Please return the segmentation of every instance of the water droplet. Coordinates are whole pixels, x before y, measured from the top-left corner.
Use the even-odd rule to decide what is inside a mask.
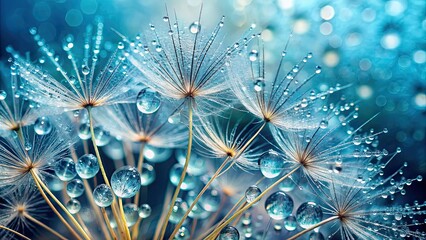
[[[322,120],[320,123],[320,128],[322,129],[326,129],[328,126],[328,121],[326,120]]]
[[[318,223],[322,220],[323,215],[321,207],[319,207],[316,203],[312,202],[306,202],[302,204],[301,204],[297,210],[296,215],[297,222],[298,222],[301,227],[306,229],[311,227]]]
[[[111,205],[113,201],[113,193],[110,187],[109,187],[105,184],[99,184],[93,191],[93,197],[96,204],[97,205],[100,207],[107,207]]]
[[[201,29],[201,24],[200,26],[199,22],[195,21],[197,22],[192,22],[194,23],[190,24],[189,29],[190,32],[194,34],[195,34],[199,33]]]
[[[219,235],[219,240],[239,240],[240,238],[238,230],[234,227],[232,226],[226,226],[226,227],[222,229]]]
[[[79,212],[81,208],[81,205],[79,201],[75,199],[71,199],[66,203],[66,207],[68,211],[72,214],[75,214]]]
[[[69,181],[73,179],[77,174],[74,161],[70,158],[62,158],[62,159],[56,162],[54,169],[56,176],[58,176],[59,179],[63,181]]]
[[[247,203],[252,203],[261,193],[261,192],[260,188],[254,185],[246,189],[245,196]]]
[[[137,107],[139,111],[145,114],[151,114],[155,112],[159,109],[161,102],[161,96],[159,93],[148,88],[143,88],[139,93],[136,100]]]
[[[360,145],[362,142],[362,137],[359,135],[355,135],[353,138],[353,144],[356,145]]]
[[[84,186],[83,182],[79,179],[74,179],[67,183],[66,190],[67,194],[72,198],[76,198],[80,196],[84,193]]]
[[[168,16],[164,16],[163,19],[164,22],[168,22],[169,21],[169,17]]]
[[[150,206],[147,204],[142,204],[139,208],[139,209],[138,213],[140,218],[147,218],[151,215],[151,211],[152,211]]]
[[[32,148],[32,146],[31,141],[30,143],[27,139],[25,142],[25,145],[24,146],[26,151],[30,151]]]
[[[320,66],[316,66],[315,74],[316,73],[317,74],[321,73],[322,70]]]
[[[265,208],[269,216],[273,219],[277,220],[281,220],[288,216],[292,213],[294,204],[292,198],[283,192],[279,191],[274,193],[267,198],[265,202]]]
[[[39,135],[46,135],[50,133],[52,129],[52,125],[49,119],[50,118],[45,117],[41,117],[37,119],[34,124],[34,131]]]
[[[264,80],[261,78],[257,78],[259,79],[255,80],[254,85],[254,90],[257,92],[259,92],[263,90],[265,86]]]
[[[127,225],[127,227],[131,227],[132,226],[136,223],[139,218],[139,210],[137,206],[137,205],[130,203],[123,205],[123,209]]]
[[[182,199],[178,198],[175,203],[173,207],[171,217],[170,215],[169,221],[174,224],[176,224],[182,219],[186,212],[188,208],[187,204]]]
[[[253,62],[257,60],[258,58],[258,51],[256,50],[251,50],[251,52],[249,54],[249,60]]]
[[[190,237],[190,232],[186,227],[182,226],[183,227],[180,227],[174,238],[174,240],[188,240]]]
[[[96,157],[92,154],[85,154],[78,159],[76,166],[76,171],[79,176],[84,179],[88,179],[92,178],[98,173],[99,169],[98,161]]]
[[[147,186],[151,184],[156,178],[156,174],[153,166],[147,163],[144,163],[142,166],[141,181],[141,185],[143,186]]]
[[[90,72],[90,68],[87,66],[83,66],[82,69],[82,74],[84,75],[88,75]]]
[[[297,227],[297,222],[295,217],[291,215],[287,217],[284,220],[284,227],[289,231],[294,231]]]
[[[169,178],[171,182],[174,186],[177,186],[180,180],[181,175],[183,170],[183,166],[179,164],[175,164],[170,171]],[[182,183],[181,188],[181,189],[186,190],[190,190],[195,188],[197,179],[196,178],[196,177],[191,174],[187,172],[187,173]]]
[[[2,90],[0,90],[0,100],[4,100],[7,96],[7,95],[6,91]]]
[[[261,156],[259,161],[260,169],[261,173],[267,178],[274,178],[280,175],[284,168],[286,162],[285,161],[279,154],[272,150],[269,150],[269,151],[265,153]]]
[[[278,185],[278,186],[281,191],[288,192],[293,191],[296,186],[295,182],[290,177],[285,179]]]
[[[83,140],[87,140],[91,138],[90,127],[91,126],[87,123],[82,123],[79,127],[78,134],[79,138]]]
[[[141,186],[141,176],[137,169],[133,167],[129,166],[124,166],[114,171],[114,172],[111,178],[111,185],[112,189],[117,196],[121,198],[130,198],[136,195],[139,190]]]
[[[97,146],[103,146],[107,145],[110,142],[111,138],[110,133],[107,131],[103,130],[103,128],[101,127],[95,127],[94,129],[95,141]]]

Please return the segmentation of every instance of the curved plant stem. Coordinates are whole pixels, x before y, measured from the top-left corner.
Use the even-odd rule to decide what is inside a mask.
[[[201,197],[209,187],[214,180],[219,174],[229,161],[230,159],[231,161],[231,157],[227,157],[220,166],[215,173],[206,184],[194,200],[182,218],[176,226],[172,234],[170,235],[169,240],[172,240],[175,235],[183,224],[185,220],[188,216],[193,208],[198,202]]]
[[[139,226],[141,223],[143,219],[144,218],[140,218],[140,216],[137,221],[133,227],[132,228],[132,240],[136,240],[138,238],[139,232],[139,228],[140,228]]]
[[[111,224],[108,216],[104,207],[102,207],[101,210],[102,214],[108,229],[113,239],[116,240],[118,239],[113,228],[112,229]]]
[[[290,240],[294,240],[308,232],[314,230],[314,229],[327,223],[337,219],[340,217],[338,216],[333,216],[331,217],[326,219],[316,224],[309,228],[305,229],[302,231],[287,239]]]
[[[0,229],[3,229],[7,231],[11,232],[20,237],[27,240],[31,240],[30,238],[14,230],[2,225],[0,225]]]
[[[36,219],[29,215],[30,214],[25,214],[25,218],[31,221],[36,224],[45,229],[54,235],[63,240],[64,240],[68,239],[53,229]]]
[[[199,220],[195,218],[192,223],[190,234],[190,236],[189,240],[192,240],[195,232],[198,221]]]
[[[153,239],[158,239],[158,237],[160,233],[161,227],[161,223],[165,221],[164,220],[166,216],[166,212],[168,204],[167,204],[171,198],[172,194],[172,185],[169,183],[167,186],[166,194],[165,194],[162,208],[161,215],[158,222]]]
[[[54,200],[70,219],[72,223],[76,226],[77,229],[82,235],[85,239],[90,240],[90,238],[88,235],[74,217],[67,209],[56,197],[48,188],[42,181],[39,176],[35,173],[33,169],[31,169],[30,172],[35,182],[38,187],[42,188],[41,192],[45,197],[45,193],[46,191],[53,200]],[[45,200],[48,197],[46,196]]]
[[[165,221],[163,224],[161,232],[160,237],[159,239],[163,239],[167,228],[168,222],[169,219],[172,213],[173,208],[180,190],[180,188],[183,182],[186,175],[186,172],[189,164],[192,146],[193,130],[193,112],[192,108],[191,101],[189,101],[189,107],[188,105],[189,113],[188,118],[189,125],[188,140],[188,144],[187,153],[184,166],[182,172],[180,179],[173,196],[169,208]]]
[[[227,220],[223,223],[210,234],[206,239],[215,239],[215,236],[226,226],[237,217],[248,209],[254,204],[256,203],[265,195],[281,182],[290,176],[295,172],[302,166],[298,165],[289,172],[271,185],[257,197],[249,204],[248,204],[244,207],[235,213]]]
[[[123,207],[122,198],[118,198],[120,211],[121,213],[122,221],[126,227],[126,232],[125,230],[126,235],[126,239],[129,240],[131,240],[130,232],[127,226],[127,221],[126,221]]]
[[[137,164],[137,169],[140,174],[142,174],[142,167],[144,159],[143,150],[144,152],[145,143],[143,142],[142,141],[139,153],[139,156]],[[135,196],[134,201],[134,205],[135,203],[138,207],[139,205],[140,191],[138,191]]]

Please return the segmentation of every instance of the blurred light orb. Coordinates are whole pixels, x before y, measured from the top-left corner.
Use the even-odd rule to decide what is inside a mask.
[[[422,50],[418,50],[414,52],[413,57],[414,62],[419,63],[417,64],[422,64],[426,62],[426,52]]]
[[[322,7],[320,11],[320,15],[323,20],[331,20],[335,15],[335,11],[333,7],[329,5],[325,5],[327,6]]]
[[[393,16],[397,16],[401,14],[405,11],[406,7],[404,2],[397,0],[392,0],[387,2],[386,2],[385,6],[385,10],[388,15]]]
[[[329,22],[325,22],[320,25],[320,33],[327,36],[328,35],[330,35],[333,31],[333,27],[331,23]]]
[[[365,99],[369,99],[373,94],[373,90],[370,86],[366,85],[362,85],[357,88],[357,93],[360,98]]]
[[[278,0],[278,5],[281,9],[285,10],[292,9],[294,6],[294,0]]]
[[[80,26],[83,21],[83,16],[80,10],[76,9],[71,9],[66,13],[65,18],[65,20],[67,24],[71,27],[76,27]]]
[[[300,35],[304,34],[308,32],[310,28],[310,22],[303,18],[299,18],[294,21],[293,28],[294,33]]]
[[[398,47],[400,45],[401,41],[400,36],[398,33],[394,32],[392,32],[384,34],[380,41],[381,46],[386,49],[394,49]]]
[[[424,93],[419,93],[415,95],[414,100],[416,105],[421,108],[426,108],[426,94]]]
[[[334,67],[338,65],[340,61],[340,58],[337,52],[333,50],[331,50],[324,53],[323,60],[324,64],[328,67]]]

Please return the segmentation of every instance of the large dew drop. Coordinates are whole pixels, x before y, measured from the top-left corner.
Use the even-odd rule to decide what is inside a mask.
[[[124,205],[123,209],[127,225],[127,227],[131,227],[132,226],[136,223],[139,218],[139,210],[137,206],[137,205],[130,203]]]
[[[239,240],[240,237],[239,234],[238,230],[234,227],[232,226],[228,226],[224,228],[220,232],[218,240]]]
[[[323,216],[322,210],[316,203],[312,202],[305,202],[297,209],[296,216],[297,221],[302,228],[309,228],[313,226],[321,221]]]
[[[267,178],[274,178],[280,175],[285,165],[285,159],[284,159],[277,153],[275,151],[269,150],[268,152],[262,155],[259,161],[260,169],[261,173]]]
[[[54,169],[56,175],[60,180],[65,181],[69,181],[73,179],[77,174],[74,161],[70,158],[63,158],[57,162],[56,163]]]
[[[170,171],[169,178],[171,182],[174,186],[177,186],[180,180],[181,175],[183,170],[183,166],[179,164],[175,164]],[[187,173],[181,185],[181,189],[184,190],[190,190],[195,188],[197,179],[196,178],[196,177],[192,175],[187,172]]]
[[[100,207],[107,207],[111,205],[113,201],[113,193],[110,187],[109,187],[105,184],[100,184],[94,189],[93,193],[93,197],[96,204],[97,205]]]
[[[79,158],[76,165],[76,169],[77,173],[80,177],[84,179],[88,179],[92,178],[97,174],[99,170],[99,166],[97,158],[92,154],[85,154]]]
[[[254,185],[247,188],[247,189],[245,193],[246,202],[249,203],[250,203],[254,202],[257,197],[261,194],[261,192],[260,188]],[[253,204],[254,205],[258,203]]]
[[[123,166],[114,172],[111,178],[111,185],[112,189],[117,196],[121,198],[130,198],[136,195],[139,190],[141,186],[141,177],[139,173],[136,168],[129,166]]]
[[[294,204],[292,198],[283,192],[279,191],[274,193],[267,198],[265,202],[265,208],[268,214],[272,219],[279,220],[283,219],[288,216],[292,213]]]
[[[190,24],[189,29],[190,32],[194,34],[196,34],[200,32],[201,28],[201,26],[199,22],[192,22],[194,23]]]
[[[39,135],[46,135],[50,133],[52,129],[52,125],[50,121],[47,117],[39,117],[35,122],[34,127],[34,131]]]
[[[83,182],[79,179],[74,179],[67,183],[66,191],[68,195],[72,198],[76,198],[81,196],[84,192],[84,186]]]
[[[137,107],[139,111],[145,114],[151,114],[157,111],[159,108],[161,104],[161,96],[159,93],[148,88],[143,88],[139,93],[136,101]]]

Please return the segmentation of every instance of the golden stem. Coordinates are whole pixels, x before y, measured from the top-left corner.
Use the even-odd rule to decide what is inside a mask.
[[[104,219],[108,229],[113,239],[116,240],[118,239],[113,228],[111,226],[109,218],[104,207],[102,207],[101,210]]]
[[[20,237],[27,240],[31,240],[30,238],[14,230],[2,225],[0,225],[0,229],[3,229],[7,231],[11,232]]]
[[[43,223],[38,220],[34,218],[28,214],[25,213],[24,215],[25,217],[26,218],[31,221],[43,228],[45,229],[54,235],[58,237],[63,240],[64,240],[68,239],[53,229],[49,227]]]
[[[143,219],[144,218],[140,218],[140,216],[137,221],[133,227],[132,230],[132,240],[136,240],[139,234],[139,228],[140,228],[139,226]]]
[[[160,229],[161,224],[160,223],[164,222],[164,220],[166,216],[167,204],[171,198],[172,194],[172,186],[173,185],[169,184],[168,185],[165,196],[164,197],[163,205],[160,218],[155,231],[154,238],[152,239],[158,239],[158,237],[160,233],[161,227]]]
[[[227,220],[223,223],[210,234],[207,238],[208,239],[215,239],[215,236],[220,233],[220,231],[238,216],[244,212],[248,209],[254,204],[256,203],[265,195],[281,182],[290,176],[295,172],[302,166],[298,165],[288,173],[275,182],[271,185],[250,203],[235,213]]]
[[[40,178],[34,171],[32,168],[30,171],[36,183],[37,185],[37,183],[42,187],[44,191],[48,193],[50,197],[54,200],[65,213],[70,219],[72,223],[76,226],[77,230],[82,234],[85,239],[89,240],[91,239],[74,217],[68,210],[56,197],[50,190],[43,182]]]
[[[195,218],[192,223],[191,232],[190,231],[190,236],[189,240],[192,240],[195,232],[198,221],[198,220],[199,219]]]
[[[142,174],[142,167],[144,159],[143,150],[144,152],[145,143],[143,142],[142,141],[139,154],[139,158],[137,164],[137,169],[140,174]],[[135,203],[138,207],[139,205],[140,191],[138,191],[135,196],[134,201],[134,205]]]
[[[183,224],[185,220],[188,216],[193,208],[198,202],[201,197],[209,187],[214,180],[218,176],[221,171],[231,159],[230,157],[227,157],[221,165],[210,179],[203,188],[194,200],[182,218],[176,226],[172,234],[170,235],[169,240],[172,240],[177,232],[178,232],[180,228]]]
[[[177,198],[182,184],[186,175],[186,173],[189,163],[191,152],[192,147],[193,127],[193,112],[191,104],[191,102],[189,102],[189,108],[188,106],[189,112],[189,125],[188,142],[188,146],[187,153],[184,166],[182,172],[180,179],[173,196],[172,199],[165,221],[163,224],[161,232],[160,237],[159,239],[163,239],[167,228],[168,222],[169,219],[172,213],[173,208]]]
[[[45,193],[43,189],[38,181],[34,176],[35,175],[32,171],[32,170],[30,171],[33,177],[37,187],[42,196],[53,211],[58,217],[65,226],[66,226],[73,236],[80,240],[81,238],[70,225],[62,216],[49,199]]]
[[[331,217],[326,219],[300,232],[289,238],[287,239],[290,240],[294,240],[308,232],[316,228],[334,220],[338,219],[340,217],[338,216],[333,216]]]
[[[123,224],[127,227],[125,228],[126,238],[127,240],[131,240],[130,232],[127,226],[127,222],[125,216],[122,200],[122,198],[118,198],[120,210],[122,220]]]

